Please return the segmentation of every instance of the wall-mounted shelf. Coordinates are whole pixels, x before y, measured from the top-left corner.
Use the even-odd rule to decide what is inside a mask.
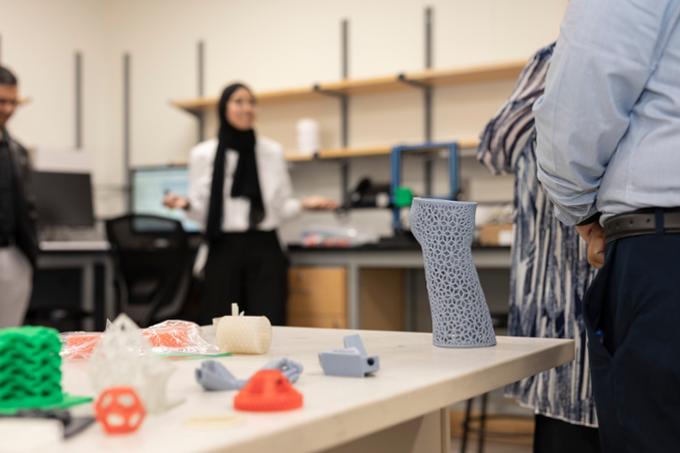
[[[172,105],[185,111],[192,114],[200,114],[210,109],[215,107],[218,101],[216,97],[200,97],[195,99],[176,101],[171,101]]]
[[[378,156],[386,156],[391,154],[392,146],[375,146],[373,147],[360,147],[341,149],[320,150],[315,156],[305,155],[299,155],[294,153],[286,153],[285,159],[290,162],[304,162],[316,160],[330,160],[352,158]],[[458,143],[461,150],[474,150],[480,144],[477,138],[458,139]]]
[[[259,104],[273,104],[279,102],[294,101],[298,101],[312,99],[318,96],[311,87],[309,88],[297,88],[282,90],[259,92],[256,96]]]
[[[376,156],[389,156],[393,148],[389,146],[375,146],[373,147],[361,147],[342,149],[321,150],[314,155],[304,155],[293,152],[286,152],[284,156],[285,160],[292,163],[317,161],[322,160],[329,160],[346,159]],[[461,157],[473,156],[476,149],[480,141],[474,137],[457,141],[462,152]],[[174,161],[166,164],[170,166],[187,166],[187,162]],[[471,151],[467,153],[463,151]]]
[[[432,149],[434,137],[433,129],[435,87],[450,86],[461,86],[467,84],[514,80],[527,62],[518,60],[446,69],[433,69],[432,48],[432,8],[426,7],[424,17],[424,67],[423,71],[411,71],[389,74],[384,76],[358,79],[349,79],[349,22],[346,18],[341,23],[340,55],[341,59],[341,80],[314,84],[296,88],[254,93],[260,105],[320,99],[324,96],[336,99],[339,103],[339,149],[321,150],[313,155],[299,155],[294,152],[286,153],[285,157],[288,162],[304,162],[326,160],[338,161],[340,173],[340,186],[344,205],[348,205],[350,159],[373,156],[391,156],[392,146],[351,147],[349,135],[350,100],[353,95],[377,94],[417,89],[421,92],[423,100],[423,136],[421,145],[406,146],[417,154],[420,148]],[[201,41],[199,47],[199,98],[171,101],[172,105],[195,116],[198,121],[199,141],[204,139],[207,114],[216,110],[217,97],[203,97],[203,50]],[[430,152],[422,153],[424,195],[431,195],[435,155]],[[478,142],[476,138],[457,141],[460,151],[456,157],[474,157]]]
[[[416,72],[405,73],[406,79],[423,83],[435,86],[450,85],[507,80],[515,80],[523,68],[526,64],[526,60],[517,61],[498,64],[477,65],[464,68],[443,70],[433,69]]]
[[[361,79],[351,79],[334,82],[321,83],[317,85],[320,90],[349,95],[360,94],[372,94],[398,90],[408,88],[399,82],[398,75],[389,76]]]
[[[310,155],[302,155],[294,153],[285,153],[285,160],[289,162],[301,162],[310,161],[314,159],[314,156]]]
[[[322,91],[334,92],[344,94],[369,94],[400,90],[409,87],[399,78],[414,82],[418,82],[434,86],[454,85],[499,80],[509,80],[517,77],[526,62],[521,60],[496,64],[479,65],[461,68],[442,70],[428,70],[416,72],[410,72],[389,76],[323,83],[307,87],[255,93],[259,103],[265,105],[279,102],[294,101],[313,99],[319,96],[315,86]],[[203,97],[191,99],[171,101],[172,105],[183,110],[196,115],[215,108],[218,101],[217,97]]]
[[[256,93],[257,100],[260,105],[274,104],[280,102],[307,100],[319,97],[312,86],[308,88],[297,88],[273,91],[268,91]],[[211,110],[215,109],[219,99],[216,97],[201,97],[187,100],[170,101],[172,105],[194,115],[198,115]]]
[[[372,147],[360,147],[341,149],[343,148],[337,149],[323,150],[319,151],[318,156],[321,159],[336,159],[343,158],[362,157],[388,155],[391,151],[391,147],[387,146],[376,146]]]

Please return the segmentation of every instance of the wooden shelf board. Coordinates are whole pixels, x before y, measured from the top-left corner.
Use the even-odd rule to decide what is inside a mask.
[[[410,72],[404,74],[408,80],[430,84],[436,86],[503,80],[516,78],[525,64],[525,60],[495,64],[478,65],[469,67],[445,70],[435,69],[417,72]],[[318,84],[320,89],[345,94],[359,94],[378,93],[391,91],[404,90],[410,88],[407,84],[398,80],[398,75],[361,79],[345,80]],[[278,102],[307,100],[317,98],[319,95],[313,87],[304,87],[255,93],[259,103],[264,105]],[[172,101],[172,105],[194,114],[198,114],[214,108],[218,100],[215,96],[191,99]]]
[[[411,80],[430,84],[436,86],[483,82],[499,80],[512,80],[516,78],[526,64],[526,61],[516,61],[500,64],[489,64],[457,69],[441,70],[434,69],[417,72],[407,73],[406,77]]]
[[[342,158],[361,157],[385,155],[389,155],[392,148],[388,146],[376,146],[372,147],[364,147],[341,149],[321,150],[319,153],[319,158],[324,159],[335,159]]]
[[[322,150],[318,154],[318,156],[304,155],[293,152],[286,152],[284,157],[287,162],[307,162],[320,159],[333,159],[390,155],[392,147],[384,146],[375,146],[373,147],[364,147],[341,149]],[[479,143],[479,139],[474,138],[459,140],[459,144],[462,150],[471,150],[465,155],[473,155],[475,150]],[[177,160],[168,162],[163,164],[172,167],[177,167],[188,166],[188,162]]]
[[[258,104],[264,105],[287,101],[304,100],[320,97],[312,88],[295,88],[293,89],[261,92],[256,94]],[[192,113],[197,114],[210,110],[215,109],[219,99],[216,97],[204,97],[193,99],[173,101],[170,103],[176,107]]]
[[[469,149],[476,148],[478,147],[480,142],[478,138],[465,138],[463,139],[459,139],[458,142],[460,149]]]
[[[217,105],[218,99],[215,97],[201,97],[203,98],[198,98],[186,100],[171,101],[171,104],[176,107],[191,113],[197,114],[215,107]]]
[[[316,159],[336,159],[362,157],[379,156],[390,155],[392,148],[391,146],[374,146],[370,147],[364,147],[331,149],[318,151]],[[474,150],[479,144],[479,139],[475,138],[465,138],[458,141],[461,150]],[[286,153],[286,160],[291,162],[310,161],[316,158],[306,155],[298,155],[294,153]]]
[[[302,155],[294,153],[286,153],[285,156],[285,160],[289,162],[300,162],[309,161],[313,160],[313,156],[307,155]]]
[[[288,101],[294,101],[307,100],[315,98],[318,98],[319,94],[315,92],[313,88],[292,88],[294,89],[289,89],[273,91],[260,92],[255,95],[259,104],[267,104]]]
[[[394,76],[389,76],[364,79],[346,80],[319,84],[320,89],[346,94],[363,94],[378,93],[410,88],[407,85],[399,81],[396,75]]]

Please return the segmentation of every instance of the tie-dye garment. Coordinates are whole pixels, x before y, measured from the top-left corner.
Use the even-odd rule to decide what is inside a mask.
[[[590,380],[582,306],[583,296],[594,274],[588,263],[585,243],[580,240],[574,228],[565,226],[553,216],[553,207],[539,183],[537,176],[533,104],[543,92],[546,74],[554,46],[553,44],[538,51],[522,72],[510,98],[485,128],[477,154],[478,160],[494,173],[515,174],[515,192],[514,196],[515,224],[512,261],[509,319],[509,334],[515,336],[575,339],[576,345],[576,356],[573,362],[507,386],[506,394],[517,399],[520,404],[532,408],[539,414],[577,424],[597,427],[597,422]]]

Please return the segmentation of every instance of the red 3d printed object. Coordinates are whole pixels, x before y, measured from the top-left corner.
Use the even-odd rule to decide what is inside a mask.
[[[134,389],[127,387],[111,387],[100,394],[95,406],[95,411],[97,420],[108,434],[122,434],[136,431],[140,426],[145,416],[145,409],[140,399]]]
[[[233,400],[235,409],[246,411],[260,411],[258,412],[291,410],[301,407],[303,403],[303,395],[295,389],[289,381],[279,370],[269,369],[257,371]]]

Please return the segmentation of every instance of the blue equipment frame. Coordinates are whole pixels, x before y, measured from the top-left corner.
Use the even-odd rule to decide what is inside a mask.
[[[398,145],[392,148],[390,157],[391,163],[391,193],[393,198],[397,188],[401,186],[402,180],[402,157],[404,153],[421,152],[431,152],[445,149],[449,151],[449,190],[448,199],[452,200],[456,200],[459,192],[459,147],[458,142],[443,142],[439,143],[428,143],[417,145]],[[400,213],[400,208],[395,206],[392,210],[392,226],[394,231],[398,232],[403,230]]]

